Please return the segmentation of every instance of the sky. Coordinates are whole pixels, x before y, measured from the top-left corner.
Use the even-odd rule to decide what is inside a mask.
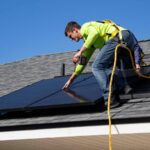
[[[82,44],[82,40],[78,43],[73,42],[64,35],[64,31],[66,24],[70,21],[76,21],[81,25],[86,22],[91,21],[97,20],[110,19],[122,26],[130,30],[134,33],[138,40],[145,40],[150,39],[150,0],[102,0],[38,0],[0,0],[0,64],[10,63],[16,61],[18,61],[36,56],[43,55],[47,55],[53,53],[59,53],[69,51],[73,51],[79,49]]]

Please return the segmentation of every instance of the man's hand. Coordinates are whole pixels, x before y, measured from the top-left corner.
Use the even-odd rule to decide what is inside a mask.
[[[65,84],[62,89],[64,90],[68,89],[68,88],[72,82],[70,81],[72,80],[68,80]]]
[[[73,56],[76,57],[80,57],[82,55],[81,51],[79,51]]]
[[[76,75],[73,73],[65,84],[62,89],[64,90],[68,89],[68,88],[77,76],[78,75]]]
[[[136,64],[135,68],[136,66],[136,72],[139,73],[141,68],[139,64]]]
[[[81,56],[82,55],[80,51],[78,52],[74,55],[72,59],[73,63],[77,63],[79,60]]]
[[[78,52],[76,53],[72,59],[73,62],[76,63],[78,62],[83,52],[87,50],[87,48],[83,46],[82,46]]]
[[[77,57],[73,57],[72,60],[72,62],[76,64],[79,60],[81,58]]]

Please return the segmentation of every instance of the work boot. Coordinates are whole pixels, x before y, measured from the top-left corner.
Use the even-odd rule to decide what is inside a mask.
[[[120,105],[120,101],[119,103],[120,99],[118,94],[116,94],[111,96],[110,107],[111,109],[114,108],[118,107]],[[107,108],[108,104],[108,100],[105,100],[105,105]]]

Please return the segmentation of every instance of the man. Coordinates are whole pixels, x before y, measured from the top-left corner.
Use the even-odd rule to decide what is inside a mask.
[[[133,33],[128,30],[117,25],[114,22],[107,20],[103,21],[96,21],[88,22],[80,26],[77,22],[73,21],[72,21],[68,23],[65,29],[65,35],[71,39],[77,42],[82,39],[83,39],[84,43],[83,45],[78,52],[74,55],[72,60],[74,63],[78,63],[78,64],[75,69],[75,70],[69,79],[65,84],[63,88],[63,89],[67,89],[74,80],[84,69],[87,63],[97,47],[100,50],[95,60],[92,65],[92,71],[102,91],[102,95],[106,103],[107,103],[108,96],[109,90],[109,80],[112,69],[114,57],[114,52],[115,48],[119,43],[121,41],[125,42],[128,47],[130,48],[134,55],[136,69],[139,70],[140,68],[141,59],[140,55],[142,51]],[[111,104],[118,105],[119,97],[116,91],[115,86],[112,93]]]

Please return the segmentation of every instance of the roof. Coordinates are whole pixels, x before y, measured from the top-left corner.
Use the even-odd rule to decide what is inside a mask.
[[[97,104],[84,107],[71,107],[55,109],[45,109],[37,111],[36,110],[30,111],[29,109],[26,113],[20,112],[21,111],[8,114],[4,112],[0,114],[0,147],[5,150],[13,149],[11,150],[20,149],[24,150],[28,149],[31,150],[35,149],[39,150],[42,149],[47,150],[51,149],[60,150],[58,149],[66,150],[73,149],[71,150],[81,149],[96,150],[101,149],[105,150],[108,149],[108,122],[106,109],[101,109],[101,108],[98,102]],[[136,150],[139,149],[150,149],[149,141],[150,135],[150,88],[150,80],[140,80],[139,82],[135,82],[134,94],[121,95],[122,102],[122,106],[116,108],[111,110],[112,118],[113,150],[128,149]],[[76,52],[65,52],[67,53],[52,54],[44,56],[39,56],[24,60],[8,64],[0,65],[0,72],[1,76],[0,81],[0,99],[6,96],[6,97],[23,89],[27,89],[38,83],[55,79],[59,79],[63,77],[53,78],[55,76],[59,76],[60,74],[61,62],[66,63],[67,67],[66,74],[71,74],[73,66],[69,58]],[[150,62],[150,39],[145,41],[141,41],[140,44],[146,53],[145,58],[146,62]],[[83,76],[92,73],[86,73],[91,71],[90,65],[94,58],[94,56],[87,67]],[[96,91],[95,87],[93,91]]]
[[[12,92],[38,81],[44,79],[52,78],[54,76],[59,76],[60,71],[58,66],[61,66],[61,63],[64,62],[69,66],[71,66],[70,57],[76,52],[66,52],[66,53],[46,55],[47,56],[40,56],[25,60],[17,62],[6,64],[0,66],[0,71],[2,75],[1,79],[1,96],[5,95]],[[35,116],[33,112],[31,116],[29,112],[29,114],[19,118],[12,117],[8,118],[2,117],[0,123],[0,130],[8,130],[40,128],[45,128],[49,127],[54,128],[54,127],[79,126],[103,124],[107,124],[107,113],[105,110],[99,111],[94,111],[95,108],[87,107],[85,111],[78,109],[72,110],[71,113],[64,113],[64,109],[57,110],[57,113],[49,113],[45,112],[44,116],[39,114]],[[137,95],[133,95],[136,97],[131,97],[131,100],[119,107],[111,111],[113,119],[113,123],[117,123],[121,124],[121,123],[150,122],[150,99],[148,94],[150,90],[150,88],[148,85],[145,93],[137,93]],[[146,54],[145,60],[150,63],[149,51],[150,45],[150,40],[145,41],[141,41],[140,44]],[[70,74],[72,72],[71,67],[68,67],[67,74]],[[144,81],[142,80],[140,84],[145,83],[149,85],[149,80]],[[90,70],[89,64],[85,72],[89,72]],[[144,89],[138,89],[137,90],[141,91]],[[95,58],[93,57],[91,61]]]
[[[72,57],[75,53],[75,51],[71,51],[69,52],[59,53],[46,55],[40,56],[36,56],[32,58],[14,62],[0,65],[0,76],[1,74],[0,83],[0,96],[2,96],[22,88],[36,82],[40,81],[40,80],[52,78],[56,76],[60,76],[62,62],[66,64],[66,75],[71,74],[74,68],[74,65],[71,60]],[[146,61],[146,62],[150,62],[149,55],[150,57],[150,40],[145,40],[139,42],[144,52],[147,56],[145,57]],[[89,63],[84,71],[85,72],[91,72],[91,64],[93,61],[95,57],[98,52],[98,49],[94,54]]]

